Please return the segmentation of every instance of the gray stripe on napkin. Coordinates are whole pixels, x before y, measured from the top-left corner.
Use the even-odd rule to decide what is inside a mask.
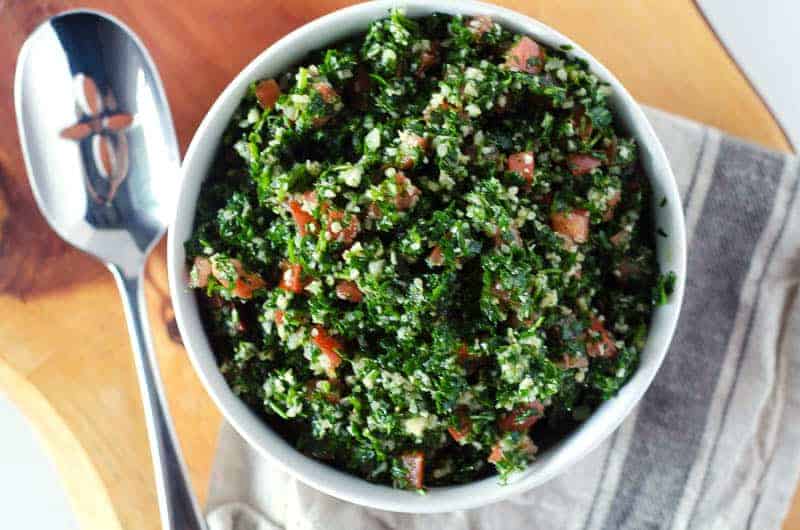
[[[757,283],[750,293],[743,289],[743,295],[754,308],[747,319],[738,325],[744,332],[731,351],[714,397],[714,403],[719,405],[715,419],[719,425],[712,430],[713,438],[703,470],[703,482],[693,485],[698,492],[691,517],[691,528],[703,529],[716,525],[720,517],[728,521],[725,526],[731,527],[731,521],[743,523],[751,514],[758,481],[765,467],[764,458],[775,450],[774,439],[785,440],[772,433],[781,426],[776,410],[791,402],[792,394],[775,381],[785,377],[785,355],[776,343],[784,338],[797,345],[798,334],[784,332],[790,308],[785,300],[793,290],[786,288],[797,282],[797,192],[799,184],[796,159],[792,159],[784,172],[776,206],[768,230],[770,236],[754,260],[754,268],[759,271]],[[738,477],[736,481],[723,480],[730,475]],[[785,466],[792,461],[783,459],[781,464]]]
[[[728,140],[723,140],[710,186],[694,236],[695,243],[689,255],[686,296],[680,323],[670,352],[641,406],[636,425],[636,429],[623,472],[625,479],[615,498],[615,503],[603,526],[607,530],[626,529],[663,528],[665,521],[670,521],[680,500],[703,433],[710,400],[725,353],[739,305],[738,297],[756,245],[771,211],[783,161],[778,155],[759,152]]]
[[[748,530],[755,530],[779,524],[784,514],[780,511],[780,504],[787,502],[789,498],[781,498],[780,490],[775,491],[775,486],[780,484],[785,478],[786,470],[783,463],[792,458],[797,459],[798,447],[800,447],[800,424],[796,421],[800,408],[800,398],[790,399],[788,387],[800,381],[800,359],[792,355],[793,344],[791,340],[781,340],[776,371],[779,382],[771,396],[771,402],[775,403],[779,409],[779,419],[775,422],[778,431],[773,437],[773,447],[778,439],[787,441],[782,447],[774,447],[765,470],[759,476],[754,490],[759,492],[753,503],[753,507],[747,525]],[[798,295],[799,288],[795,285],[788,294],[781,312],[786,315],[786,325],[796,333],[800,331],[800,299]],[[796,176],[794,189],[792,195],[792,206],[797,202],[800,185],[800,177]],[[788,225],[787,215],[778,238],[779,242]],[[791,339],[792,333],[780,338]],[[793,478],[796,482],[800,473],[796,473]],[[776,248],[775,255],[781,250]]]

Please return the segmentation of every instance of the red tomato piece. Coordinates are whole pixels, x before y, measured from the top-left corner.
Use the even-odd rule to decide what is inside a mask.
[[[607,202],[607,208],[603,215],[603,220],[607,222],[613,219],[615,213],[615,209],[621,200],[621,192],[617,191]]]
[[[260,105],[265,109],[272,109],[277,101],[281,93],[278,83],[273,79],[266,79],[258,82],[255,89],[255,95]]]
[[[458,359],[462,364],[470,359],[471,357],[467,343],[463,342],[459,348],[456,353]]]
[[[313,85],[314,90],[318,92],[322,98],[324,102],[329,104],[335,102],[339,98],[338,94],[335,90],[329,83],[325,82],[318,82]]]
[[[467,410],[459,409],[456,413],[458,423],[458,427],[448,427],[448,431],[452,438],[457,442],[459,442],[465,438],[470,434],[472,425],[471,421],[467,414]]]
[[[629,236],[628,232],[623,229],[619,231],[609,238],[609,241],[616,247],[620,247],[628,240]]]
[[[555,232],[561,234],[576,243],[585,243],[589,237],[589,211],[582,209],[577,209],[567,212],[553,212],[550,217],[551,221],[551,226]]]
[[[312,340],[327,358],[328,362],[328,366],[326,370],[330,378],[336,379],[336,370],[342,361],[340,354],[343,350],[343,347],[339,340],[332,336],[321,326],[314,326],[311,334]]]
[[[492,20],[489,16],[484,15],[480,15],[469,20],[468,25],[471,32],[475,35],[478,40],[486,33],[492,29],[494,24]]]
[[[556,363],[556,365],[563,369],[580,368],[584,368],[588,367],[589,363],[588,359],[586,357],[578,356],[571,356],[564,353],[562,361]]]
[[[581,176],[589,173],[593,170],[601,165],[601,161],[593,156],[584,154],[570,154],[567,158],[568,166],[571,172],[575,176]]]
[[[535,161],[533,152],[529,151],[511,154],[508,158],[507,165],[508,170],[518,173],[530,186],[531,183],[532,185],[535,167]]]
[[[425,454],[421,451],[410,451],[402,454],[401,459],[403,465],[406,469],[408,482],[416,489],[420,489],[423,488],[424,478]]]
[[[417,147],[427,152],[429,143],[427,138],[414,134],[409,134],[409,143],[410,147]],[[412,168],[416,162],[415,158],[411,156],[407,156],[400,161],[400,167],[407,170]]]
[[[286,291],[298,294],[302,292],[305,285],[302,276],[302,266],[298,264],[292,264],[284,267],[278,287]]]
[[[425,71],[432,67],[438,62],[439,52],[439,45],[438,41],[432,41],[429,48],[421,53],[420,60],[420,64],[417,71],[417,76],[424,77]]]
[[[212,266],[210,261],[207,257],[197,256],[194,260],[192,278],[190,282],[190,287],[197,288],[203,288],[207,286],[209,277],[212,271]]]
[[[363,298],[363,294],[360,290],[355,282],[343,280],[338,282],[335,289],[336,294],[339,299],[356,303],[360,302]]]
[[[501,431],[515,431],[522,432],[526,431],[531,427],[543,416],[544,406],[538,401],[534,401],[528,404],[518,406],[510,412],[506,414],[499,420],[498,425]]]
[[[318,226],[317,222],[311,214],[304,210],[299,202],[295,200],[292,200],[287,203],[294,221],[297,226],[298,232],[302,237],[309,233],[309,226],[319,227]]]
[[[444,257],[440,245],[435,245],[429,255],[427,260],[430,265],[435,267],[442,266],[444,262]]]
[[[590,327],[590,331],[587,335],[588,339],[586,343],[586,352],[589,357],[606,358],[614,358],[617,354],[617,348],[612,337],[605,327],[602,321],[593,316]]]
[[[232,293],[235,296],[245,299],[251,298],[253,291],[264,287],[266,284],[259,274],[243,272],[238,277]]]
[[[349,245],[354,242],[360,230],[360,221],[356,215],[350,215],[350,222],[344,227],[341,222],[345,217],[345,213],[339,210],[331,210],[328,215],[329,219],[327,229],[329,235],[331,240],[343,243]]]
[[[421,191],[415,186],[411,182],[405,175],[403,172],[397,172],[395,179],[398,186],[398,192],[395,198],[395,205],[399,211],[403,211],[412,208],[418,202]]]
[[[489,456],[487,460],[491,463],[497,463],[503,459],[503,453],[502,448],[500,442],[498,442],[493,445]]]
[[[253,291],[264,287],[266,284],[259,274],[245,271],[241,262],[235,258],[229,261],[236,271],[237,277],[232,283],[229,278],[214,266],[214,262],[211,262],[211,273],[219,282],[225,288],[232,288],[232,294],[237,297],[247,299],[252,297]]]
[[[380,208],[377,204],[373,202],[368,205],[367,210],[367,218],[374,220],[380,219],[382,217],[382,213]]]
[[[284,322],[285,312],[281,310],[276,310],[274,313],[274,320],[277,326],[278,325],[283,325]]]
[[[511,70],[526,72],[532,74],[538,74],[542,69],[545,59],[544,50],[533,40],[524,35],[520,40],[508,50],[506,57],[506,63]]]

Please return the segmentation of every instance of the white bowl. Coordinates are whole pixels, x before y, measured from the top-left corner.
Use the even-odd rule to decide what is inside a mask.
[[[195,134],[184,161],[177,209],[168,240],[168,263],[171,295],[182,338],[195,368],[209,393],[225,417],[248,443],[277,466],[314,488],[346,501],[386,510],[417,513],[441,512],[472,508],[494,502],[537,486],[561,473],[594,448],[619,426],[648,388],[663,360],[676,326],[683,295],[686,273],[686,240],[680,196],[665,153],[649,122],[629,93],[606,68],[574,42],[544,24],[516,12],[490,4],[471,1],[427,0],[378,0],[342,9],[307,24],[284,37],[255,58],[226,88],[208,112]],[[651,182],[655,198],[667,197],[666,207],[654,208],[657,225],[669,234],[668,238],[657,237],[657,255],[662,271],[675,271],[678,279],[669,303],[655,310],[648,339],[637,371],[616,397],[606,402],[573,433],[546,451],[510,484],[500,486],[495,476],[464,485],[430,489],[426,496],[371,483],[301,454],[276,433],[231,391],[219,370],[202,325],[195,296],[188,288],[183,243],[191,236],[198,196],[218,148],[223,132],[251,82],[266,77],[276,77],[303,58],[307,53],[366,30],[371,21],[385,17],[391,7],[405,7],[410,17],[424,16],[435,12],[469,15],[488,15],[512,31],[529,35],[536,40],[552,47],[571,44],[574,54],[587,60],[592,71],[613,88],[611,103],[618,125],[638,141],[642,164]]]

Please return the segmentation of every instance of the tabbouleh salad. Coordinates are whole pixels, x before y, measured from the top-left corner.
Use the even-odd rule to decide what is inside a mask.
[[[637,367],[653,308],[669,296],[675,276],[659,274],[655,257],[650,188],[638,164],[636,142],[617,133],[607,100],[611,90],[565,49],[552,49],[507,30],[488,18],[435,15],[416,20],[397,11],[371,24],[366,34],[314,53],[282,77],[254,82],[232,121],[198,205],[194,236],[186,243],[192,287],[197,288],[205,323],[222,371],[233,391],[303,452],[372,481],[410,489],[469,482],[496,472],[503,481],[532,462],[538,449],[562,437],[623,386]]]

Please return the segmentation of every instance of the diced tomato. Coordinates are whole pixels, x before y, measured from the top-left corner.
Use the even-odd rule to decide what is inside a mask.
[[[336,379],[336,370],[342,361],[340,354],[343,350],[343,346],[336,338],[332,336],[321,326],[314,326],[311,334],[312,340],[326,357],[328,361],[328,365],[326,370],[330,378]]]
[[[458,358],[459,362],[463,363],[470,359],[471,357],[467,343],[463,342],[460,346],[456,353]]]
[[[589,211],[582,209],[576,209],[568,212],[553,212],[550,217],[553,230],[576,243],[585,243],[589,237]]]
[[[374,220],[380,219],[382,217],[382,213],[379,206],[375,202],[368,204],[367,211],[367,218]]]
[[[466,410],[462,408],[456,411],[458,427],[448,427],[448,431],[452,438],[457,442],[459,442],[465,438],[470,434],[472,425]]]
[[[211,261],[207,257],[198,256],[195,257],[191,276],[190,287],[197,288],[203,288],[207,286],[209,276],[211,275],[212,269]]]
[[[621,192],[617,191],[607,202],[607,208],[603,215],[603,220],[608,221],[612,220],[614,216],[616,206],[618,205],[621,200]]]
[[[483,15],[479,15],[469,20],[468,25],[471,32],[475,35],[478,40],[486,33],[492,29],[494,24],[492,20],[489,16]]]
[[[228,288],[233,287],[232,294],[237,297],[247,299],[252,297],[253,291],[262,288],[266,285],[261,276],[256,273],[252,273],[245,271],[241,262],[235,258],[229,261],[236,271],[237,276],[232,285],[230,279],[221,271],[214,266],[214,262],[211,260],[211,273],[223,287]]]
[[[318,92],[322,98],[324,102],[329,104],[335,102],[339,98],[338,94],[335,90],[329,83],[325,82],[320,82],[313,85],[314,90]]]
[[[336,294],[339,299],[356,303],[360,302],[363,298],[363,294],[360,290],[355,282],[343,280],[338,282],[335,289]]]
[[[526,431],[531,427],[543,416],[544,406],[538,401],[534,401],[528,404],[518,406],[510,412],[506,414],[499,420],[498,425],[501,431],[515,431],[522,432]]]
[[[560,368],[565,369],[580,368],[584,368],[588,367],[589,363],[587,358],[582,356],[571,356],[567,354],[563,354],[562,361],[556,363]]]
[[[427,151],[429,145],[428,138],[414,134],[409,134],[407,143],[410,148],[416,147],[424,151]],[[399,166],[403,169],[411,169],[415,165],[416,161],[414,157],[409,155],[402,159]]]
[[[574,176],[581,176],[589,173],[593,170],[601,165],[601,161],[593,156],[585,154],[570,154],[567,158],[568,167]]]
[[[520,152],[509,155],[507,163],[507,167],[509,171],[517,172],[528,184],[532,185],[535,167],[535,161],[533,152],[529,151],[524,152]]]
[[[253,273],[242,272],[237,279],[232,294],[235,296],[245,299],[251,298],[253,291],[262,288],[266,285],[260,275]]]
[[[641,279],[643,271],[641,264],[630,258],[628,257],[622,259],[614,273],[620,280],[623,285],[626,285]]]
[[[303,209],[300,203],[295,200],[290,200],[288,206],[299,233],[301,237],[309,233],[309,226],[313,226],[318,228],[318,224],[312,215]]]
[[[266,79],[258,82],[255,89],[255,95],[260,105],[265,109],[272,109],[277,101],[281,93],[278,83],[273,79]]]
[[[613,339],[610,334],[606,329],[602,321],[593,316],[590,327],[590,333],[587,333],[586,352],[589,357],[608,358],[614,358],[617,354],[617,349]]]
[[[351,214],[349,222],[345,227],[341,222],[345,217],[345,213],[340,210],[331,210],[328,215],[329,221],[328,220],[327,232],[331,240],[343,243],[349,245],[353,243],[358,235],[360,230],[360,222],[357,216]]]
[[[274,313],[274,321],[278,326],[283,325],[285,316],[285,312],[281,310],[276,310]]]
[[[432,41],[429,49],[422,52],[420,58],[420,64],[417,71],[417,76],[423,77],[426,71],[438,62],[439,50],[439,45],[438,41]]]
[[[629,237],[629,233],[624,229],[619,231],[609,238],[610,242],[616,247],[621,247],[627,241]]]
[[[395,179],[399,189],[395,199],[395,206],[401,211],[409,209],[416,205],[419,199],[421,192],[417,187],[413,185],[403,172],[397,172]]]
[[[500,462],[503,458],[503,453],[501,445],[499,441],[493,445],[489,456],[487,460],[491,463],[495,463]]]
[[[419,489],[423,488],[424,478],[424,472],[425,456],[422,451],[411,451],[402,453],[401,460],[407,472],[407,479],[412,488]]]
[[[535,455],[539,449],[528,436],[524,436],[520,441],[517,448],[522,452],[531,456]],[[502,446],[500,440],[493,445],[489,456],[487,460],[491,463],[499,463],[504,457]]]
[[[440,245],[435,245],[429,255],[427,260],[430,265],[434,267],[442,266],[444,262],[444,257]]]
[[[544,50],[533,40],[524,35],[517,43],[508,50],[506,57],[506,63],[512,71],[521,71],[533,74],[539,73],[542,69],[545,59]]]
[[[278,287],[286,291],[296,293],[301,293],[305,286],[302,276],[302,266],[299,264],[293,264],[282,267],[283,271],[281,277]]]

